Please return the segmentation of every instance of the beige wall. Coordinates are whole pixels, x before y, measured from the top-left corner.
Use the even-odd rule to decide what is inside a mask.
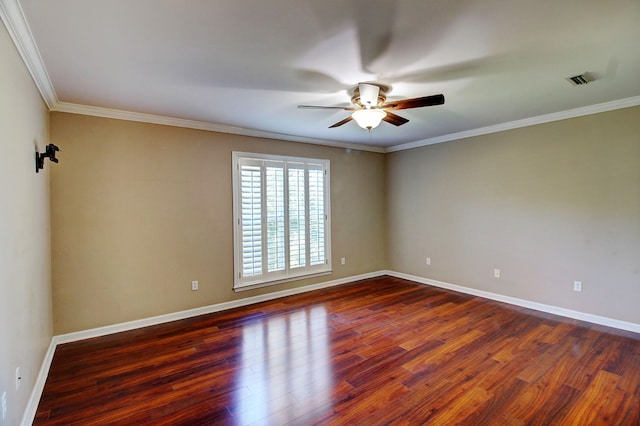
[[[632,108],[388,154],[379,154],[60,113],[51,113],[51,138],[64,149],[64,163],[52,170],[52,215],[54,331],[58,334],[114,324],[388,268],[400,272],[625,321],[640,323],[636,301],[640,299],[640,190],[640,108]],[[231,150],[330,158],[332,174],[333,275],[239,293],[232,292]],[[583,294],[571,291],[574,279],[584,282]],[[189,287],[192,279],[200,280],[200,292],[191,292]],[[502,278],[493,279],[493,268],[501,268]],[[340,265],[339,258],[347,257],[347,266]],[[427,256],[432,258],[432,267],[424,264]]]
[[[49,163],[43,173],[35,174],[35,146],[42,151],[48,142],[48,112],[29,74],[15,48],[3,24],[0,24],[0,394],[7,392],[7,416],[3,424],[17,426],[20,422],[52,335],[51,291],[49,233]],[[15,367],[21,367],[22,378],[20,389],[15,389]]]
[[[155,316],[309,284],[386,269],[384,193],[384,155],[374,153],[263,139],[61,113],[51,113],[51,139],[63,149],[64,159],[52,172],[52,224],[54,328],[56,334],[65,333]],[[231,154],[233,150],[331,159],[332,239],[333,275],[237,293],[232,290],[233,264]],[[200,291],[190,291],[191,280],[199,280]],[[347,257],[346,265],[340,265],[340,257]]]
[[[388,247],[390,268],[396,271],[514,297],[640,324],[640,107],[631,108],[398,152],[388,155]],[[583,281],[583,293],[573,292],[573,280]],[[501,268],[501,279],[493,278],[493,268]],[[425,266],[425,257],[431,257],[432,266]]]

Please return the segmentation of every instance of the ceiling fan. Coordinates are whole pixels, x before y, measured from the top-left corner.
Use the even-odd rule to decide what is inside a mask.
[[[335,128],[347,123],[352,120],[355,120],[359,126],[370,131],[384,121],[397,126],[407,123],[409,120],[390,111],[431,106],[444,104],[444,95],[441,94],[409,99],[390,101],[386,102],[386,94],[390,90],[390,86],[375,82],[367,82],[365,83],[359,83],[353,90],[353,94],[351,98],[352,106],[345,107],[337,106],[327,106],[299,105],[298,108],[303,109],[339,109],[353,112],[350,116],[328,127]]]

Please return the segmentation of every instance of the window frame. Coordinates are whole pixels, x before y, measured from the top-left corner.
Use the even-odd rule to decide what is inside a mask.
[[[300,279],[329,274],[332,272],[331,253],[330,167],[330,160],[300,157],[232,151],[233,238],[234,242],[233,256],[234,260],[234,273],[233,288],[235,292],[273,285]],[[310,246],[310,239],[309,170],[323,170],[323,176],[324,242],[324,263],[313,265],[307,264],[302,267],[294,267],[290,266],[289,247],[291,243],[288,220],[289,216],[288,202],[289,194],[288,175],[289,166],[293,169],[304,168],[305,225],[305,259],[311,259]],[[257,276],[243,277],[243,266],[242,185],[242,165],[248,165],[252,163],[260,168],[261,218],[260,222],[261,248],[260,256],[262,273]],[[283,164],[283,182],[285,226],[284,239],[285,248],[284,271],[267,272],[269,261],[267,257],[267,213],[265,196],[267,191],[266,178],[266,167],[270,164]]]

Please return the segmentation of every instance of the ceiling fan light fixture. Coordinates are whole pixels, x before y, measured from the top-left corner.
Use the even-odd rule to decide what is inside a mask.
[[[356,111],[352,114],[352,118],[356,121],[358,125],[364,129],[370,130],[377,127],[387,114],[386,112],[380,109],[361,109]]]

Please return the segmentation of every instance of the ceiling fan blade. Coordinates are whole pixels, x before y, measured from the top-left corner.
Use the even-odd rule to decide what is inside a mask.
[[[359,83],[358,91],[359,89],[360,102],[364,107],[368,108],[377,106],[378,102],[378,98],[380,87],[376,85],[365,83]]]
[[[329,127],[329,128],[333,128],[341,126],[353,120],[354,119],[350,116],[348,116],[348,117],[330,126]]]
[[[382,120],[391,124],[398,126],[402,125],[408,122],[409,120],[400,116],[385,110],[386,114],[386,115]]]
[[[302,109],[336,109],[348,111],[355,111],[356,108],[352,107],[344,106],[343,107],[339,106],[325,106],[305,105],[298,105],[297,108]]]
[[[439,95],[434,95],[416,98],[387,102],[379,108],[395,110],[423,107],[438,105],[444,104],[444,95],[438,94]]]

